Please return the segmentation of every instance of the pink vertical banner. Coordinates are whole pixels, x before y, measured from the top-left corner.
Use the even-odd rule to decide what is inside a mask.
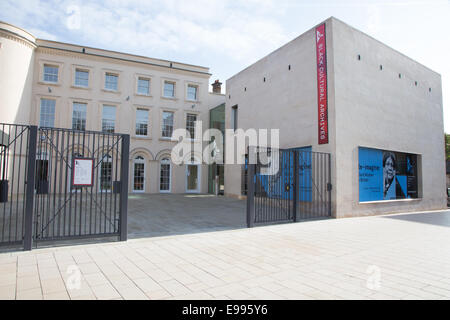
[[[326,49],[325,24],[316,27],[315,33],[316,37],[316,48],[317,70],[317,77],[318,99],[318,144],[328,144],[328,116],[327,93],[327,72]]]

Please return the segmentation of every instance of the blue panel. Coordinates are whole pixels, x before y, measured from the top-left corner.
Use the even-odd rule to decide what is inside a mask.
[[[312,149],[310,145],[309,147],[297,148],[300,152],[299,153],[299,201],[303,201],[310,202],[312,201],[312,152],[311,154]]]
[[[399,175],[397,175],[396,178],[403,194],[403,195],[401,196],[406,197],[407,193],[407,176]]]
[[[383,200],[383,172],[382,168],[383,156],[383,152],[379,150],[359,147],[359,202],[369,201]]]

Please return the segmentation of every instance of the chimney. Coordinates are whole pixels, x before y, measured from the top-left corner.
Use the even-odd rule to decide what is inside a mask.
[[[222,83],[217,79],[212,85],[213,89],[213,93],[219,93],[220,95],[221,91],[221,87]]]

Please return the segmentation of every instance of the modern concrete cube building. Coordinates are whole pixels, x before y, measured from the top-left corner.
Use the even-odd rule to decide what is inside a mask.
[[[226,128],[255,128],[280,129],[280,148],[310,147],[312,151],[331,153],[332,215],[336,217],[360,216],[393,212],[441,209],[446,207],[443,111],[440,75],[397,51],[342,22],[332,17],[226,80]],[[225,195],[238,197],[242,196],[241,165],[225,165]]]
[[[0,21],[0,123],[28,124],[49,127],[124,133],[131,135],[129,175],[130,192],[206,193],[208,189],[208,165],[202,164],[201,155],[192,155],[192,164],[174,165],[171,160],[171,151],[176,142],[170,140],[173,131],[179,128],[185,128],[193,135],[195,122],[201,120],[205,129],[209,126],[209,110],[223,103],[225,98],[216,82],[214,91],[209,92],[209,68],[71,44],[38,39],[23,29]],[[194,143],[201,143],[201,137],[194,137]],[[99,175],[109,171],[105,168]],[[111,179],[106,176],[99,179]]]

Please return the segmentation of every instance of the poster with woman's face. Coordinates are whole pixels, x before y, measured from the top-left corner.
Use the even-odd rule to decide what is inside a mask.
[[[359,198],[361,202],[370,201],[389,200],[411,198],[417,198],[417,156],[413,154],[409,154],[384,150],[359,147]]]
[[[384,200],[396,199],[396,183],[395,179],[396,171],[396,159],[394,154],[390,152],[383,152],[383,191],[384,189],[383,196]]]

